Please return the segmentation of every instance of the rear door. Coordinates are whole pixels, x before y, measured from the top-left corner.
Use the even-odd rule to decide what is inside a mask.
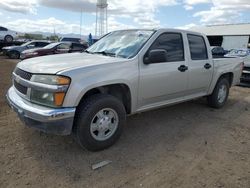
[[[200,35],[188,34],[187,33],[187,37],[189,46],[189,61],[188,88],[189,94],[199,94],[207,93],[207,91],[212,79],[213,69],[213,64],[209,58],[208,55],[207,43],[205,41],[204,37]]]
[[[139,92],[138,103],[139,101],[139,108],[145,108],[149,107],[161,105],[163,103],[167,103],[168,101],[177,99],[185,96],[185,91],[187,88],[187,76],[188,74],[186,70],[182,71],[179,70],[182,65],[182,67],[186,66],[186,63],[184,51],[183,35],[180,33],[170,32],[172,33],[166,32],[167,33],[160,34],[156,40],[153,43],[144,56],[144,58],[148,56],[149,51],[154,50],[162,49],[167,51],[167,61],[158,63],[145,64],[141,61],[140,66]]]
[[[7,34],[8,29],[4,28],[5,27],[0,27],[0,40],[4,40],[4,38]]]

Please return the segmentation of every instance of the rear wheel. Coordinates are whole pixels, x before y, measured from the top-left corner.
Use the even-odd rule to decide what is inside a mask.
[[[230,88],[228,79],[224,78],[221,78],[217,83],[212,94],[207,98],[208,100],[208,105],[214,108],[220,108],[224,106],[228,98],[229,92],[229,88]]]
[[[121,134],[123,125],[125,124],[126,116],[125,108],[121,102],[113,96],[100,94],[89,97],[84,101],[80,105],[77,110],[75,122],[73,130],[73,134],[78,143],[83,147],[91,151],[95,151],[102,150],[113,145],[117,141]]]
[[[7,35],[6,37],[5,35],[4,41],[8,43],[12,42],[13,41],[13,37],[11,35]]]
[[[13,51],[9,52],[9,57],[12,59],[18,59],[20,57],[20,53],[17,51]]]

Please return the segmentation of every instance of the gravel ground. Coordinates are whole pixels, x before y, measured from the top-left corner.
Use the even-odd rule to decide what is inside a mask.
[[[15,113],[10,110],[5,101],[5,94],[11,83],[11,72],[16,65],[16,61],[6,60],[1,57],[0,62],[0,164],[0,187],[6,188],[19,187],[115,187],[181,187],[190,188],[211,187],[250,188],[250,88],[232,87],[228,102],[223,109],[215,110],[207,107],[205,99],[201,99],[129,117],[121,139],[112,147],[100,152],[91,152],[81,149],[70,136],[59,136],[47,135],[26,127],[20,122]],[[112,160],[110,164],[97,170],[92,170],[91,165],[104,160]]]

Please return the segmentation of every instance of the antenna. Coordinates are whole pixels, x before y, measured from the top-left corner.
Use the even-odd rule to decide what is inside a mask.
[[[96,26],[95,35],[97,36],[101,36],[108,32],[107,11],[108,3],[107,5],[107,0],[97,0],[96,9]]]

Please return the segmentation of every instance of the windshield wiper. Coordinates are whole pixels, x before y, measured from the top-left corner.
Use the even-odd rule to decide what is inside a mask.
[[[100,51],[98,52],[93,52],[93,54],[101,54],[107,56],[115,57],[117,55],[115,53],[104,51]]]

